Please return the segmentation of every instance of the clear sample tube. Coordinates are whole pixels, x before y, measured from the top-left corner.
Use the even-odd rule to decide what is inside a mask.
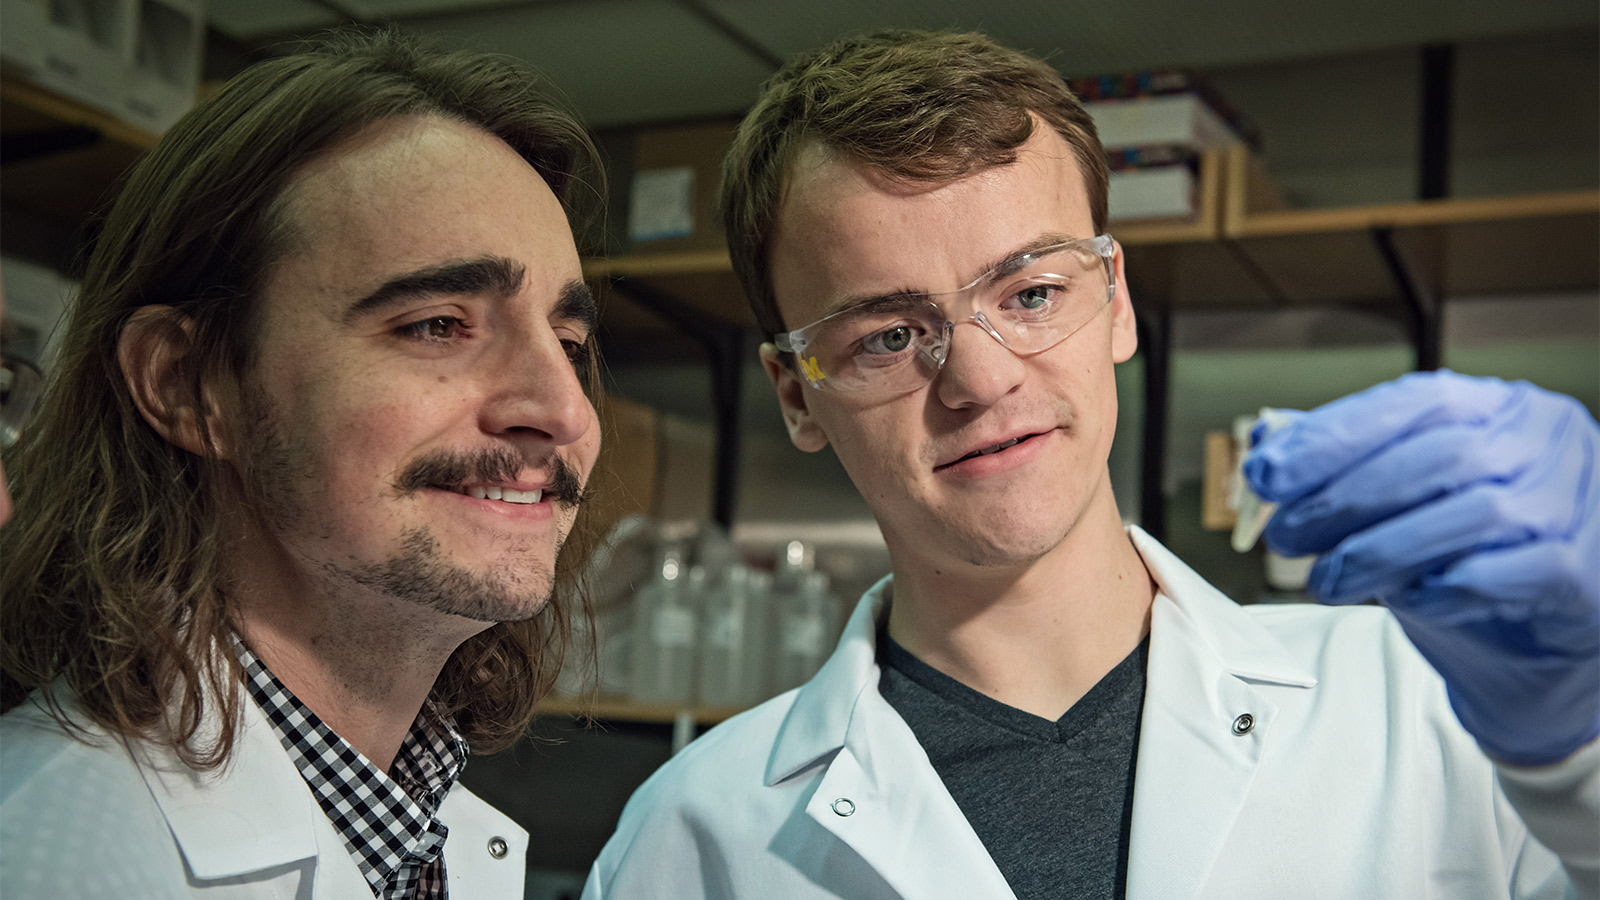
[[[1255,420],[1245,420],[1242,427],[1236,427],[1235,440],[1240,449],[1233,477],[1230,504],[1236,511],[1236,521],[1231,537],[1231,545],[1234,551],[1241,553],[1249,552],[1256,544],[1276,509],[1278,504],[1264,501],[1251,491],[1243,474],[1243,466],[1250,448],[1250,436],[1257,424],[1265,426],[1264,438],[1293,421],[1294,411],[1263,407]]]

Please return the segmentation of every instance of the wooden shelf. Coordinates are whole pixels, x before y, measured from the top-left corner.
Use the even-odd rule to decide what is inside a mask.
[[[585,699],[560,696],[552,696],[541,703],[538,710],[539,716],[563,716],[577,718],[592,718],[599,721],[608,721],[653,724],[672,724],[686,712],[696,725],[713,725],[742,712],[742,707],[688,707],[673,705],[640,704],[612,698],[602,698],[592,702]]]
[[[725,248],[637,254],[584,261],[584,273],[592,279],[610,282],[622,303],[608,303],[605,308],[606,327],[632,334],[661,333],[671,327],[626,299],[630,281],[671,296],[720,321],[749,328],[756,324],[735,277]],[[1220,268],[1235,282],[1240,279],[1235,266],[1217,247],[1223,213],[1227,156],[1221,151],[1209,151],[1202,156],[1199,177],[1199,211],[1194,218],[1124,221],[1107,227],[1126,249],[1130,260],[1143,260],[1163,254],[1180,258],[1183,277],[1217,280],[1211,270]],[[1153,260],[1149,271],[1162,271],[1171,267],[1163,260]]]
[[[37,135],[68,128],[88,128],[99,134],[99,139],[84,146],[20,161],[7,160],[0,186],[0,202],[37,217],[75,229],[109,201],[114,187],[142,153],[155,145],[159,136],[127,124],[111,115],[8,74],[0,75],[0,130],[8,139],[24,135]]]
[[[1200,213],[1192,220],[1123,222],[1109,227],[1126,250],[1128,275],[1135,301],[1184,309],[1395,303],[1402,294],[1379,246],[1374,232],[1385,228],[1421,285],[1438,297],[1595,288],[1600,282],[1600,190],[1578,190],[1514,196],[1439,200],[1324,209],[1289,209],[1248,149],[1242,146],[1208,153],[1202,160]],[[592,277],[620,277],[616,291],[625,296],[629,279],[684,301],[722,321],[747,326],[754,325],[723,250],[634,255],[585,264]],[[616,318],[642,328],[666,329],[664,324],[622,302]]]
[[[1237,152],[1228,161],[1229,196],[1225,202],[1221,237],[1256,282],[1255,300],[1280,306],[1391,300],[1398,295],[1395,278],[1378,246],[1377,232],[1387,231],[1420,284],[1439,297],[1593,288],[1600,284],[1600,190],[1589,189],[1513,196],[1432,200],[1407,203],[1305,210],[1286,209],[1265,185],[1257,162]]]

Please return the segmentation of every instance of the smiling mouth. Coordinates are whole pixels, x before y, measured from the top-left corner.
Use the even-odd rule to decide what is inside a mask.
[[[481,500],[485,499],[523,505],[540,503],[544,490],[522,491],[497,486],[471,485],[449,488],[451,492]]]
[[[949,465],[953,465],[971,459],[994,454],[1031,439],[1036,436],[1031,434],[1011,439],[991,446],[974,451],[962,457]]]

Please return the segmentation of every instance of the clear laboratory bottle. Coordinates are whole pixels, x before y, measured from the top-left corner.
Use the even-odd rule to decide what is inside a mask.
[[[679,550],[672,549],[663,553],[656,576],[636,593],[631,643],[630,696],[634,701],[642,703],[689,705],[692,701],[695,658],[697,594],[703,589],[704,571],[687,569]]]
[[[751,572],[746,566],[736,563],[727,568],[719,584],[707,594],[700,621],[699,664],[697,685],[698,701],[702,705],[732,707],[748,705],[752,700],[746,680],[755,643],[751,640],[752,610]]]
[[[827,574],[813,571],[802,573],[797,587],[780,595],[774,611],[777,616],[776,643],[774,659],[773,693],[780,693],[803,683],[817,671],[829,653],[837,614],[837,605],[828,589]]]
[[[772,574],[763,570],[753,570],[749,572],[746,590],[747,601],[744,628],[744,639],[748,651],[745,656],[737,706],[753,706],[774,695],[770,688],[772,674],[774,616],[772,612],[774,599]]]

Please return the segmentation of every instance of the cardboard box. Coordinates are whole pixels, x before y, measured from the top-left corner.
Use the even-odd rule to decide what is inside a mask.
[[[137,22],[131,33],[131,44],[119,115],[130,123],[157,133],[164,131],[193,106],[196,100],[203,56],[205,0],[139,0]]]
[[[43,46],[43,59],[36,76],[38,83],[97,109],[120,116],[122,95],[135,23],[137,0],[48,0]]]
[[[628,236],[630,253],[717,249],[726,245],[715,211],[715,199],[721,164],[737,123],[732,120],[720,120],[713,122],[639,130],[634,140],[634,167],[629,180]]]
[[[35,78],[45,59],[45,35],[48,17],[48,0],[5,0],[0,6],[0,58],[27,76]]]

